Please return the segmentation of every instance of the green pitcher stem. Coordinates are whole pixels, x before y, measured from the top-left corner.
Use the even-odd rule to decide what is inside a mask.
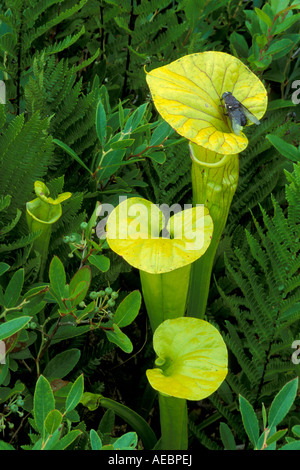
[[[48,257],[49,244],[51,235],[52,227],[53,226],[49,225],[47,226],[46,226],[41,236],[37,239],[35,241],[33,245],[33,249],[40,253],[41,257],[41,263],[39,277],[39,281],[43,281],[44,276],[44,272],[46,265]]]
[[[60,202],[59,204],[49,203],[46,199],[46,202],[39,197],[26,203],[26,216],[30,234],[31,233],[41,231],[40,236],[34,240],[33,249],[39,253],[41,257],[41,263],[39,275],[39,281],[43,281],[43,276],[48,256],[49,245],[53,223],[54,223],[60,218],[62,211]]]
[[[159,393],[160,425],[161,423],[161,435],[160,450],[187,450],[188,446],[188,428],[187,403],[185,399],[165,396]]]
[[[223,231],[226,223],[232,199],[236,189],[238,181],[239,167],[238,155],[222,155],[208,150],[195,144],[190,144],[190,149],[192,161],[192,172],[193,204],[203,204],[208,208],[214,223],[214,230],[212,240],[208,249],[202,257],[192,264],[190,286],[188,305],[188,315],[197,318],[203,319],[205,314],[209,291],[212,269],[216,251]]]
[[[191,264],[183,267],[167,273],[159,274],[152,274],[140,270],[140,275],[142,287],[143,295],[151,327],[153,332],[165,320],[184,316],[186,305],[188,290]]]

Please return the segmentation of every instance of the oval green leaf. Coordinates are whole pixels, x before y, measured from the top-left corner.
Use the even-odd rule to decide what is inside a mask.
[[[50,361],[46,366],[42,374],[50,380],[55,379],[60,379],[64,378],[67,374],[73,370],[80,358],[81,353],[79,349],[70,349],[58,354],[52,359]]]
[[[50,264],[49,273],[49,275],[51,286],[54,292],[60,299],[65,297],[65,293],[66,275],[64,266],[60,259],[56,256],[54,256]]]
[[[85,298],[89,288],[91,281],[92,276],[91,275],[91,271],[89,266],[84,266],[76,272],[70,282],[69,287],[69,295],[72,300],[72,303],[74,306],[79,304]]]
[[[7,287],[5,291],[4,297],[5,307],[7,308],[11,308],[17,305],[17,303],[21,294],[22,289],[24,281],[24,269],[22,268],[17,271],[14,274],[9,282]]]
[[[113,331],[109,330],[106,330],[105,332],[107,336],[108,340],[120,347],[121,349],[127,353],[131,353],[133,349],[133,346],[130,340],[120,329],[117,324],[113,324]]]
[[[104,146],[106,139],[106,115],[104,107],[101,100],[99,100],[96,111],[96,129],[97,135],[102,146]]]
[[[114,321],[118,326],[120,328],[127,326],[132,323],[138,314],[140,309],[141,303],[142,298],[140,292],[137,290],[132,292],[127,296],[125,298],[119,305],[114,316]]]
[[[42,435],[44,437],[46,431],[45,428],[45,421],[50,411],[55,410],[55,401],[53,393],[50,384],[46,378],[42,374],[38,380],[36,384],[34,395],[33,412],[36,425],[39,431]]]
[[[100,271],[105,272],[106,272],[109,270],[110,266],[110,259],[103,255],[95,255],[93,254],[88,257],[88,261],[93,265],[97,267]]]
[[[298,383],[298,377],[285,385],[278,393],[275,397],[271,405],[268,416],[268,427],[271,428],[277,426],[285,417],[289,411],[295,399],[297,393]]]
[[[7,322],[0,324],[0,340],[6,339],[7,338],[11,336],[23,328],[30,321],[32,317],[30,316],[24,316],[8,321]]]
[[[90,441],[92,450],[101,450],[102,446],[102,442],[99,436],[95,430],[93,429],[91,429],[90,432]]]
[[[55,409],[49,412],[45,420],[45,431],[51,435],[58,429],[62,421],[63,417],[60,411],[59,411]]]
[[[4,274],[5,272],[9,270],[10,266],[6,263],[2,262],[0,262],[0,276]]]
[[[76,380],[72,386],[66,400],[66,413],[67,413],[72,410],[77,406],[80,401],[83,394],[84,388],[84,381],[83,374],[81,374]]]
[[[254,447],[256,446],[259,436],[259,423],[253,408],[251,404],[243,397],[239,395],[239,401],[240,409],[245,430],[250,440]]]

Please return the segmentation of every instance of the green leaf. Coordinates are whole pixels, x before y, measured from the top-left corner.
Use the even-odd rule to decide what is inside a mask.
[[[55,334],[54,336],[51,344],[54,344],[67,339],[76,337],[89,331],[90,330],[90,326],[89,325],[81,326],[76,326],[75,323],[73,327],[72,325],[61,326]]]
[[[300,425],[295,425],[294,427],[293,425],[292,431],[295,436],[300,438]]]
[[[133,132],[138,127],[142,120],[144,116],[148,103],[144,103],[136,109],[132,115],[131,128],[131,132]]]
[[[287,8],[290,2],[289,0],[271,0],[271,8],[274,15],[275,15],[281,12]]]
[[[156,128],[152,134],[149,146],[154,146],[162,144],[165,139],[172,133],[173,133],[173,129],[171,127],[166,121],[162,121]]]
[[[73,423],[74,422],[78,422],[80,421],[80,417],[77,411],[75,410],[71,410],[71,411],[65,414],[65,417],[70,421]]]
[[[124,111],[121,100],[119,100],[118,109],[119,110],[118,114],[119,118],[119,122],[120,130],[122,130],[124,122]]]
[[[113,410],[109,409],[108,408],[101,419],[98,429],[98,431],[102,434],[110,434],[112,431],[114,427],[115,421],[115,414]]]
[[[15,448],[11,445],[3,441],[0,441],[0,451],[3,450],[15,450]]]
[[[144,142],[134,149],[134,155],[138,156],[139,155],[145,152],[148,148],[148,143],[146,139]]]
[[[113,331],[109,330],[105,330],[105,332],[109,341],[116,344],[118,346],[124,351],[127,353],[131,353],[133,349],[133,346],[130,340],[120,329],[116,324],[113,324]]]
[[[99,100],[96,111],[96,123],[95,121],[97,135],[102,146],[102,148],[105,144],[106,138],[106,124],[107,126],[106,115],[105,110],[101,100]]]
[[[276,442],[280,439],[287,433],[288,429],[284,429],[276,432],[269,438],[268,438],[266,442],[267,446],[271,445],[272,443]]]
[[[0,276],[4,274],[5,272],[9,270],[10,266],[6,263],[2,262],[0,262]]]
[[[277,25],[275,30],[275,34],[279,34],[291,27],[292,25],[300,19],[300,13],[299,13],[285,19],[281,23]]]
[[[262,412],[263,424],[263,428],[266,429],[267,427],[267,416],[266,409],[264,405],[264,403],[262,403]]]
[[[285,417],[289,411],[295,399],[297,393],[298,381],[298,377],[285,385],[278,393],[275,397],[271,405],[268,416],[268,424],[269,428],[277,426]]]
[[[73,370],[79,360],[81,353],[79,349],[70,349],[58,354],[52,359],[50,361],[46,366],[43,372],[44,376],[50,379],[60,379],[64,378],[67,374]]]
[[[277,450],[300,450],[300,440],[296,440],[298,441],[295,441],[288,443],[284,445],[280,448]]]
[[[110,266],[110,259],[103,255],[95,255],[93,254],[88,257],[88,261],[93,265],[97,267],[100,271],[105,272],[109,270]]]
[[[77,271],[71,280],[69,286],[69,296],[72,301],[72,305],[75,306],[79,304],[85,298],[89,288],[91,281],[92,276],[91,275],[91,271],[88,266],[84,266]]]
[[[11,308],[17,305],[18,300],[21,294],[22,289],[24,281],[24,269],[22,268],[15,272],[10,281],[5,291],[4,297],[5,307],[7,308]]]
[[[137,445],[137,434],[134,432],[128,432],[116,440],[113,444],[114,450],[134,450],[134,449]]]
[[[125,149],[131,146],[135,141],[135,139],[122,139],[124,140],[119,140],[115,142],[111,143],[111,148],[114,149]]]
[[[259,425],[257,417],[251,404],[243,397],[239,394],[239,398],[240,410],[245,430],[250,440],[255,447],[257,443],[259,436]]]
[[[93,173],[91,171],[80,158],[68,145],[57,139],[53,139],[53,142],[60,147],[67,153],[84,168],[91,174]]]
[[[236,443],[233,435],[231,430],[226,423],[222,422],[220,424],[220,431],[221,439],[223,443],[225,450],[236,450]]]
[[[76,322],[79,323],[86,316],[94,310],[95,310],[95,305],[94,301],[92,301],[82,310],[77,310],[76,315],[77,315],[77,319]]]
[[[1,387],[0,390],[0,403],[2,403],[6,401],[11,397],[16,394],[20,394],[24,391],[25,387],[25,386],[23,383],[19,382],[13,387],[13,389],[6,387]]]
[[[119,305],[114,316],[114,322],[120,328],[124,327],[132,323],[138,314],[141,306],[141,300],[142,300],[140,292],[137,289],[128,295]]]
[[[277,149],[279,153],[290,160],[295,162],[299,162],[300,160],[300,152],[291,144],[285,141],[279,137],[271,134],[269,134],[265,136],[273,146]]]
[[[1,354],[2,352],[0,347],[0,385],[0,386],[2,385],[6,378],[8,373],[9,373],[9,368],[7,363],[5,364],[2,363],[4,362],[1,362],[3,359],[3,355]]]
[[[273,23],[272,22],[271,18],[263,11],[257,8],[255,8],[255,12],[257,15],[263,22],[267,24],[269,28],[271,28]]]
[[[7,322],[0,324],[0,340],[6,339],[7,338],[11,336],[23,328],[32,318],[31,316],[23,316],[21,317],[7,321]]]
[[[267,111],[272,111],[277,109],[281,109],[287,107],[293,107],[296,105],[290,100],[279,99],[268,102],[268,106]],[[283,81],[281,77],[279,81]]]
[[[161,151],[157,151],[159,152],[155,152],[148,154],[150,155],[145,155],[148,157],[152,160],[160,164],[163,164],[166,160],[166,156],[165,152]]]
[[[95,205],[95,208],[88,222],[88,224],[86,228],[86,236],[88,239],[92,231],[96,225],[99,211],[101,205],[99,201],[97,201]]]
[[[289,49],[291,45],[292,46],[293,46],[293,42],[291,40],[287,39],[278,39],[280,40],[273,41],[269,47],[267,51],[268,55],[275,54],[276,54],[286,49]]]
[[[46,418],[50,411],[55,410],[55,401],[53,393],[50,384],[46,378],[42,374],[38,380],[36,384],[34,395],[33,406],[33,412],[36,425],[38,430],[44,438],[45,434],[45,422]]]
[[[50,264],[49,273],[50,283],[53,290],[56,295],[61,299],[65,297],[65,293],[66,277],[65,270],[63,264],[57,256],[54,256]]]
[[[44,423],[46,432],[51,435],[58,429],[62,421],[63,417],[63,416],[59,410],[53,409],[48,414],[46,418]]]
[[[115,173],[116,173],[121,164],[123,158],[125,154],[125,150],[123,149],[116,149],[110,151],[106,153],[102,161],[102,163],[100,169],[98,173],[98,179],[101,181],[105,179],[109,178]]]
[[[99,436],[95,430],[93,429],[91,429],[90,432],[90,438],[91,446],[92,450],[101,450],[102,446],[102,442]]]
[[[67,413],[75,408],[78,404],[79,403],[83,393],[84,389],[84,381],[83,374],[81,374],[76,380],[72,386],[66,400],[66,413]]]
[[[238,57],[242,57],[247,58],[249,49],[247,42],[244,36],[234,31],[230,36],[230,43],[233,48],[236,52],[238,56]]]
[[[42,439],[38,440],[32,449],[33,450],[53,450],[58,442],[61,434],[61,429],[59,428],[51,435],[46,434],[45,439],[46,440]]]
[[[76,438],[82,434],[82,431],[78,430],[74,430],[72,431],[71,431],[61,439],[53,449],[56,450],[63,450],[69,446]]]

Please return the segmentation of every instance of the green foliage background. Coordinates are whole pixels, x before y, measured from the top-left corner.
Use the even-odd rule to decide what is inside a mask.
[[[41,258],[32,247],[40,233],[28,233],[25,204],[34,198],[33,187],[36,180],[45,181],[53,198],[63,191],[72,191],[72,197],[63,203],[63,214],[52,230],[47,269],[53,256],[57,255],[64,265],[68,283],[79,268],[80,258],[68,256],[73,247],[64,242],[64,237],[81,231],[81,223],[90,221],[96,202],[116,204],[121,195],[139,195],[159,204],[190,203],[192,198],[190,174],[191,164],[186,143],[161,121],[155,110],[146,84],[144,66],[148,70],[167,64],[186,54],[210,50],[223,51],[235,55],[257,74],[268,90],[269,104],[267,112],[260,126],[246,129],[250,144],[240,157],[240,179],[215,261],[206,318],[221,331],[230,352],[230,372],[222,387],[199,407],[190,404],[190,448],[222,449],[223,445],[218,433],[220,420],[225,421],[233,431],[239,444],[248,448],[247,438],[238,409],[239,394],[246,398],[256,410],[269,405],[275,395],[287,381],[300,375],[300,366],[292,363],[292,342],[300,339],[300,276],[299,271],[300,203],[299,108],[292,100],[293,93],[299,98],[295,83],[300,80],[299,43],[300,5],[295,1],[272,0],[268,1],[148,0],[0,0],[0,78],[6,83],[6,104],[0,104],[0,260],[11,268],[1,276],[1,299],[14,274],[24,267],[23,293],[50,280],[39,278]],[[73,382],[83,373],[91,392],[102,393],[133,408],[147,420],[155,398],[147,388],[144,372],[152,363],[151,334],[147,333],[144,306],[130,328],[134,344],[134,359],[126,364],[127,356],[109,341],[101,329],[82,330],[75,336],[57,331],[40,363],[42,372],[57,355],[69,350],[79,351],[78,361],[58,379]],[[49,321],[43,330],[28,329],[21,332],[18,347],[12,350],[6,372],[0,374],[0,409],[10,398],[22,393],[25,399],[24,411],[30,414],[33,408],[33,396],[37,378],[35,363],[43,334],[51,332],[57,319],[57,306],[45,295],[42,308],[38,302],[30,304],[36,323],[40,323],[41,308]],[[138,274],[104,244],[101,249],[110,261],[110,269],[102,271],[93,265],[89,293],[110,286],[120,293],[118,304],[129,292],[140,288]],[[88,431],[94,426],[105,445],[113,442],[114,419],[111,415],[95,416],[81,407],[68,416],[70,425],[82,432],[65,444],[65,448],[90,449],[93,434],[89,441]],[[21,430],[15,435],[3,430],[3,440],[19,448],[31,448],[39,439],[28,436],[30,429],[39,432],[31,417],[22,421]],[[300,423],[299,396],[284,424],[289,428]],[[133,398],[126,384],[138,376],[140,380]],[[58,393],[56,399],[58,408],[66,397]],[[114,374],[109,371],[124,361],[124,366]],[[11,421],[18,427],[22,418],[15,415]],[[280,139],[281,145],[273,145],[270,135]],[[97,126],[97,112],[106,120]],[[103,150],[113,151],[103,158]]]

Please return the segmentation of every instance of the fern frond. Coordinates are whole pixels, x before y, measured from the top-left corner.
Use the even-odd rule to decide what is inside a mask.
[[[295,211],[294,206],[300,205],[300,164],[296,164],[292,174],[287,175],[288,183],[285,188],[286,199],[281,206],[273,195],[270,199],[272,210],[267,210],[259,204],[261,214],[260,221],[252,214],[255,233],[246,228],[243,241],[232,238],[233,247],[228,250],[224,257],[226,272],[230,277],[231,285],[220,278],[217,282],[218,291],[224,305],[234,319],[225,321],[223,333],[226,344],[235,357],[239,367],[235,367],[235,375],[232,371],[226,379],[233,391],[246,397],[247,387],[249,397],[256,405],[263,395],[268,397],[278,391],[286,379],[287,374],[293,377],[299,373],[299,366],[291,362],[291,345],[299,328],[300,320],[300,277],[299,273],[300,261],[300,247],[299,238],[300,216],[299,211]],[[216,312],[221,312],[221,300],[210,305],[209,315],[213,318]],[[245,379],[247,386],[241,391]]]
[[[63,21],[71,16],[79,10],[86,4],[87,0],[80,0],[80,2],[69,9],[62,11],[57,15],[56,15],[41,26],[35,28],[33,27],[31,31],[26,33],[22,36],[23,42],[22,47],[25,52],[29,50],[35,40],[39,38],[52,28]]]
[[[35,114],[25,124],[24,119],[24,115],[17,116],[7,127],[0,136],[0,187],[4,194],[11,194],[12,198],[8,214],[15,214],[18,207],[24,207],[25,203],[30,200],[35,181],[42,179],[46,172],[52,156],[53,149],[52,138],[47,135],[47,132],[49,123],[48,119],[40,119],[39,115]]]
[[[147,178],[148,186],[144,191],[147,198],[158,204],[162,204],[163,203],[171,205],[174,203],[188,202],[187,197],[189,193],[191,197],[191,179],[190,175],[191,167],[191,162],[187,154],[188,150],[185,143],[172,147],[166,148],[166,160],[163,165],[153,162],[145,161],[143,164],[143,169]]]
[[[222,449],[216,442],[211,440],[205,433],[204,431],[198,430],[196,425],[193,422],[189,421],[188,425],[191,432],[199,441],[203,446],[210,450],[222,450]]]
[[[12,243],[7,245],[3,244],[0,244],[0,253],[8,253],[14,250],[18,249],[23,248],[28,245],[34,243],[32,242],[40,236],[40,232],[33,232],[26,236],[20,238],[16,241]]]

